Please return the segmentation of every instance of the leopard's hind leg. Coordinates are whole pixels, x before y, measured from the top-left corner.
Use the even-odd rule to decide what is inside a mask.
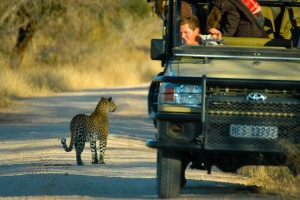
[[[91,151],[92,157],[92,164],[98,164],[99,162],[97,155],[96,142],[97,141],[91,141],[90,144]]]
[[[84,163],[81,158],[81,155],[84,149],[85,143],[85,139],[82,133],[82,131],[78,131],[78,134],[76,134],[75,142],[75,146],[76,154],[77,165],[84,165]]]

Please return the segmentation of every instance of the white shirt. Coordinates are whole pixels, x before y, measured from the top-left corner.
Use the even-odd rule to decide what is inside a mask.
[[[200,35],[201,41],[200,40],[200,45],[207,46],[221,45],[224,44],[223,40],[219,40],[213,39],[211,35],[209,34],[207,35]]]

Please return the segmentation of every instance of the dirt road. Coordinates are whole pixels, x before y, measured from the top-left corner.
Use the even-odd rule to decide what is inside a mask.
[[[20,101],[20,113],[0,113],[0,143],[0,184],[0,199],[156,199],[155,183],[156,165],[156,151],[145,146],[145,139],[154,137],[155,130],[147,116],[146,102],[147,98],[147,86],[131,88],[120,88],[92,90],[74,93],[66,93],[53,96],[29,98]],[[69,121],[75,115],[81,113],[88,114],[92,112],[101,96],[112,96],[118,107],[118,111],[109,114],[110,124],[110,132],[104,165],[92,165],[88,143],[83,154],[84,166],[76,166],[75,151],[68,153],[64,151],[60,143],[60,138],[67,137],[67,144],[70,138],[69,127]],[[213,171],[212,175],[208,175],[204,172],[190,169],[186,171],[188,181],[179,199],[281,199],[276,194],[269,191],[261,192],[254,186],[249,186],[247,178],[235,175]]]

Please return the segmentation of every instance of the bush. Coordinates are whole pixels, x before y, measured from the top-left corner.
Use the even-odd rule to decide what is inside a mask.
[[[2,0],[0,10],[0,69],[6,73],[0,73],[0,80],[7,83],[0,86],[1,99],[15,97],[47,94],[54,92],[77,90],[89,88],[110,87],[124,85],[135,85],[150,82],[151,78],[161,70],[160,63],[150,60],[149,51],[150,37],[161,37],[161,28],[156,24],[162,22],[157,18],[153,17],[146,2],[138,0],[94,0],[78,1],[74,0],[64,1],[59,0],[35,1]],[[36,20],[34,33],[32,38],[24,50],[23,57],[17,70],[13,70],[11,67],[15,57],[14,51],[19,29],[25,26],[28,20]],[[12,80],[17,80],[17,86]],[[28,17],[26,13],[32,13]]]
[[[121,3],[121,7],[125,9],[128,13],[132,13],[132,14],[136,15],[137,18],[141,18],[148,17],[149,15],[150,10],[149,5],[145,2],[147,1],[135,0],[122,0]]]

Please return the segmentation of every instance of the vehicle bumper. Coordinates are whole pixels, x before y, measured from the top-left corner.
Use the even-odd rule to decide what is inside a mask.
[[[159,149],[169,150],[180,151],[200,151],[204,149],[199,145],[197,144],[185,143],[179,143],[169,142],[157,140],[148,139],[146,142],[147,147]]]

